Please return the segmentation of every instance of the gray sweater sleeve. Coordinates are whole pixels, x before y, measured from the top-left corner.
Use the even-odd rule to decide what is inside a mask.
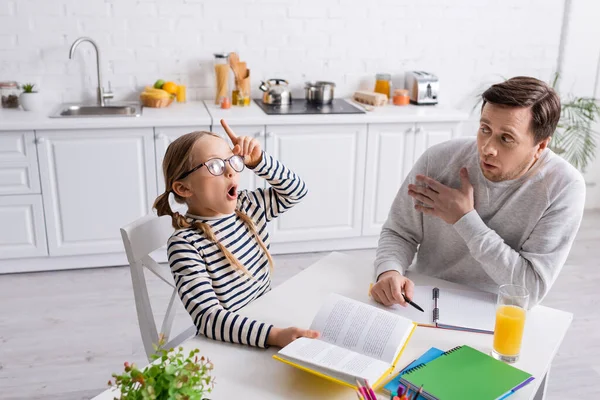
[[[530,305],[536,304],[542,300],[556,279],[566,260],[582,219],[585,197],[585,183],[581,180],[576,180],[569,184],[557,195],[520,249],[516,250],[507,245],[500,236],[486,225],[475,210],[467,214],[454,224],[454,228],[466,243],[472,256],[479,262],[486,273],[499,285],[509,283],[518,284],[526,287],[530,293]]]
[[[416,174],[427,174],[427,151],[415,164],[400,188],[393,202],[387,219],[382,228],[376,253],[375,265],[375,280],[384,272],[394,270],[404,274],[406,270],[411,264],[417,249],[418,244],[423,240],[423,215],[414,209],[414,201],[408,194],[408,183],[416,183]]]

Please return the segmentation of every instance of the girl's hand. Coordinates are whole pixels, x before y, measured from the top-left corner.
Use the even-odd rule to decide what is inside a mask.
[[[259,164],[262,159],[262,152],[260,144],[258,140],[254,138],[246,136],[239,137],[233,132],[223,118],[220,122],[234,146],[233,149],[233,153],[244,157],[245,165],[250,168],[254,168]]]
[[[272,327],[267,340],[267,344],[271,346],[281,347],[282,348],[286,346],[293,341],[301,337],[311,338],[315,339],[319,337],[319,333],[317,331],[298,328],[296,327],[291,327],[284,329]]]

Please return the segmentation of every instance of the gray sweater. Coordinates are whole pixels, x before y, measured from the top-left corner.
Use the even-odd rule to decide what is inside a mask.
[[[566,161],[547,148],[540,158],[524,176],[511,181],[493,182],[486,179],[481,172],[475,138],[460,138],[437,145],[427,150],[416,163],[398,192],[380,236],[375,263],[376,278],[385,271],[396,270],[403,274],[408,267],[420,273],[490,291],[496,291],[499,284],[511,283],[523,285],[529,289],[531,306],[541,301],[554,283],[566,260],[581,221],[585,199],[585,183],[580,173]],[[415,183],[416,174],[427,175],[454,189],[460,187],[459,171],[463,166],[467,168],[470,181],[474,188],[475,209],[451,226],[436,216],[424,215],[414,209],[414,199],[408,195],[408,183]]]

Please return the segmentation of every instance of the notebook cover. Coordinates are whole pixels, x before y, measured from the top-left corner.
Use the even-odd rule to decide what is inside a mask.
[[[407,371],[401,378],[400,383],[409,385],[412,389],[419,388],[422,384],[424,391],[424,398],[429,399],[458,400],[491,400],[505,398],[534,379],[530,374],[495,359],[468,346],[461,346],[447,352],[443,355],[427,364],[421,365]]]
[[[441,356],[444,352],[438,348],[432,347],[427,352],[422,355],[417,359],[409,364],[387,383],[383,388],[386,393],[390,394],[392,393],[396,395],[397,393],[397,389],[400,383],[400,377],[404,372],[421,364],[425,364]]]

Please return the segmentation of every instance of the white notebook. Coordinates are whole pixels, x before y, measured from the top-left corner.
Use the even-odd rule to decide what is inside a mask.
[[[412,301],[424,309],[424,313],[409,305],[403,307],[398,305],[392,306],[393,312],[405,317],[411,319],[419,325],[492,334],[494,330],[495,323],[496,301],[496,294],[479,291],[444,289],[431,286],[416,286]]]

